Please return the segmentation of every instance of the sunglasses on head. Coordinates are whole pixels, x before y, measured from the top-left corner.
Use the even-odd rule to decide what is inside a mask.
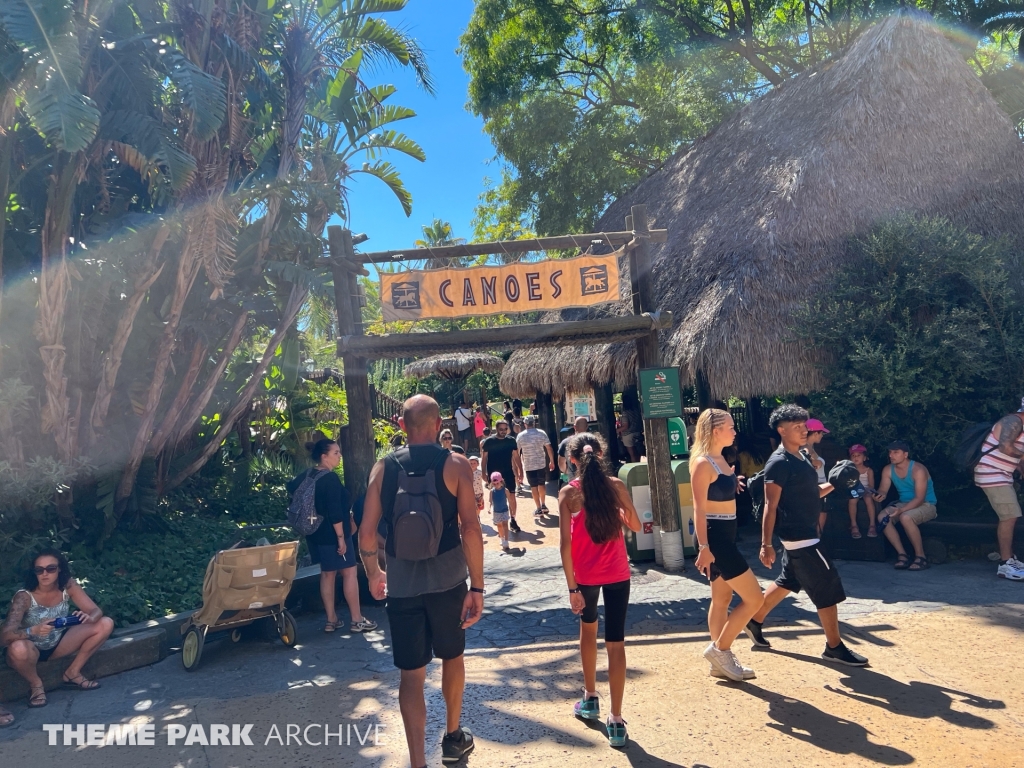
[[[44,573],[51,573],[49,574],[57,573],[59,569],[59,565],[51,565],[44,566],[35,566],[33,570],[36,575],[40,575]]]

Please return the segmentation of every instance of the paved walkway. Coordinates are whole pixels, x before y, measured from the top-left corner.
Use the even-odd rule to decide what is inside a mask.
[[[693,569],[678,575],[640,567],[634,575],[628,641],[630,673],[625,706],[632,742],[622,753],[609,749],[602,733],[567,715],[581,684],[576,648],[577,622],[569,611],[558,555],[556,517],[534,523],[525,515],[520,543],[504,554],[491,541],[486,547],[486,617],[468,632],[465,723],[477,731],[478,745],[470,766],[560,766],[580,759],[593,766],[684,766],[845,765],[1006,766],[1024,754],[1024,706],[1020,698],[1024,585],[997,580],[989,562],[953,562],[922,573],[896,572],[883,563],[840,563],[849,598],[839,609],[849,643],[871,658],[870,670],[836,669],[818,659],[823,640],[811,606],[803,597],[787,600],[771,615],[766,632],[775,646],[772,653],[754,653],[743,640],[735,646],[741,660],[757,669],[758,679],[742,685],[713,681],[700,654],[707,641],[708,585]],[[299,617],[300,645],[293,649],[256,638],[208,644],[199,671],[186,673],[175,655],[155,666],[104,679],[96,692],[52,692],[48,708],[33,711],[16,704],[17,725],[0,732],[0,764],[15,766],[59,760],[86,767],[155,766],[408,766],[384,610],[370,609],[383,630],[363,636],[321,633],[322,618],[309,614]],[[131,723],[155,725],[156,746],[62,746],[48,746],[44,723]],[[167,745],[168,727],[249,724],[253,746]],[[439,734],[443,724],[438,664],[429,673],[430,735]],[[322,741],[323,725],[343,734],[343,745],[285,744],[289,724],[305,731],[308,742]],[[751,563],[756,542],[742,544]],[[607,693],[607,678],[599,671],[599,687]],[[378,745],[365,731],[376,724]],[[436,747],[430,765],[441,765]]]

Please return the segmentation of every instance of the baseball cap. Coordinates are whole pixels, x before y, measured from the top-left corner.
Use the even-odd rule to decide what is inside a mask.
[[[806,421],[806,429],[810,432],[818,432],[829,433],[829,431],[820,420],[811,418]]]
[[[855,444],[850,447],[848,451],[851,456],[856,453],[860,453],[867,454],[867,450],[865,446],[861,444]]]
[[[896,440],[887,445],[887,451],[898,450],[908,453],[910,452],[910,447],[908,443],[902,440]]]
[[[828,482],[838,489],[847,490],[853,489],[859,482],[859,471],[856,466],[850,460],[841,460],[834,466],[828,474]]]
[[[497,482],[503,480],[503,477],[500,472],[495,471],[491,473],[490,477],[491,483]]]
[[[478,461],[478,463],[480,459],[479,456],[473,455],[471,455],[467,457],[469,461]]]
[[[524,422],[527,427],[531,427],[535,425],[536,421],[536,416],[532,415],[525,416]]]

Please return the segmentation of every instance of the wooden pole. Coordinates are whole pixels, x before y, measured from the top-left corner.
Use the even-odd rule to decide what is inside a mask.
[[[536,414],[539,420],[539,427],[547,434],[552,445],[552,449],[556,451],[558,444],[558,429],[556,423],[552,397],[550,393],[545,393],[538,390],[536,394]],[[548,471],[547,476],[549,481],[558,478],[557,463],[555,472]]]
[[[680,517],[678,491],[672,471],[666,419],[644,419],[645,439],[651,485],[652,505],[655,524],[660,526],[662,534],[674,534],[673,538],[680,536]],[[650,311],[656,302],[652,276],[652,267],[649,245],[649,233],[646,206],[638,205],[631,208],[633,230],[640,243],[632,250],[637,272],[636,282],[642,311]],[[661,364],[660,349],[657,330],[653,330],[637,341],[638,364],[641,368],[656,367]],[[682,564],[670,563],[666,551],[666,566],[675,569]]]
[[[653,329],[671,328],[672,318],[671,312],[656,312],[651,314],[619,316],[588,320],[501,326],[488,328],[420,333],[388,334],[378,336],[344,335],[338,341],[338,356],[356,354],[375,359],[417,357],[449,351],[463,352],[467,349],[503,349],[520,347],[573,346],[631,340],[647,334]]]
[[[712,406],[712,400],[710,386],[703,370],[698,369],[695,374],[695,389],[699,408],[702,412]]]
[[[616,467],[620,459],[617,435],[615,429],[615,421],[612,385],[609,383],[595,389],[596,419],[599,431],[606,441],[609,447],[609,454],[608,458],[613,467]]]
[[[349,421],[346,439],[348,452],[344,457],[345,484],[353,499],[365,493],[370,472],[375,461],[375,448],[372,425],[372,403],[370,397],[366,357],[346,353],[343,358],[345,387],[348,405]],[[332,259],[332,269],[340,338],[362,335],[362,326],[358,295],[354,285],[357,276],[335,261],[341,259],[354,260],[354,250],[351,233],[337,226],[329,226],[328,241]]]
[[[523,240],[480,243],[364,253],[350,260],[365,264],[452,258],[566,249],[587,249],[595,240],[616,247],[628,244],[633,238],[633,231],[594,233],[536,238]],[[651,241],[662,243],[667,241],[667,230],[650,230]]]

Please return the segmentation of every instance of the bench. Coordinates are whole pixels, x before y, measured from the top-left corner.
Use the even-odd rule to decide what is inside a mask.
[[[101,678],[139,667],[153,664],[161,660],[163,640],[166,633],[163,628],[154,628],[110,638],[97,650],[85,665],[82,673],[89,679]],[[5,657],[0,663],[0,701],[7,702],[27,697],[29,693],[28,683],[15,671],[7,666]],[[63,674],[73,657],[65,657],[38,664],[38,671],[47,691],[61,686]]]

